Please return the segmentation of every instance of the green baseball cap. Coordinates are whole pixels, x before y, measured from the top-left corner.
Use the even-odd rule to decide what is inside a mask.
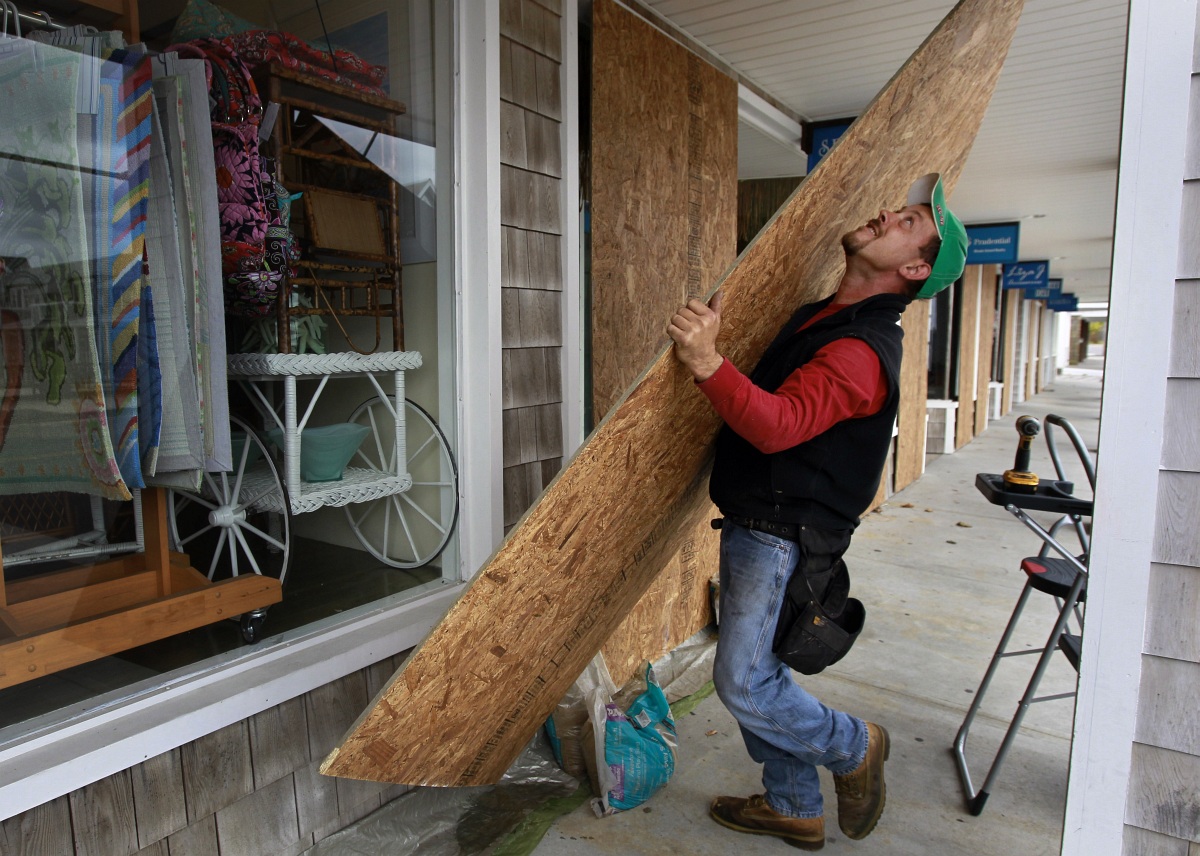
[[[960,220],[947,206],[940,174],[930,173],[919,178],[911,185],[907,200],[907,205],[924,204],[931,206],[935,225],[942,243],[930,275],[916,296],[919,299],[931,298],[962,276],[966,261],[968,242],[965,228]]]

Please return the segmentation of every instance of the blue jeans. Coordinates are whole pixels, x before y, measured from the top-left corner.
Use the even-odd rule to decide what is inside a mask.
[[[868,735],[864,721],[826,706],[794,682],[791,670],[772,653],[772,643],[786,583],[802,558],[799,544],[726,521],[722,529],[720,560],[719,634],[713,678],[719,697],[737,721],[750,757],[763,765],[763,782],[767,803],[778,813],[795,817],[821,817],[823,809],[817,766],[824,766],[836,774],[851,772],[864,760]]]

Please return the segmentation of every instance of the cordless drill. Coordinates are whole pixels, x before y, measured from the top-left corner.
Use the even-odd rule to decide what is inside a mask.
[[[1016,419],[1016,427],[1019,437],[1013,468],[1002,473],[1006,489],[1016,492],[1025,493],[1035,493],[1039,483],[1039,477],[1029,470],[1031,449],[1034,440],[1040,432],[1040,422],[1035,417],[1024,415]]]

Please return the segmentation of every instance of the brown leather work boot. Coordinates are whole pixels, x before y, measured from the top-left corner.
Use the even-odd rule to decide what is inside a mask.
[[[718,796],[710,806],[710,815],[718,823],[733,830],[754,834],[768,835],[780,838],[791,846],[810,851],[820,850],[825,842],[823,817],[797,818],[780,814],[769,806],[762,795],[755,795],[748,798]]]
[[[886,728],[867,722],[868,738],[867,752],[861,764],[849,773],[834,776],[835,788],[838,800],[838,815],[839,827],[848,838],[856,840],[864,838],[874,829],[884,808],[886,793],[883,770],[890,751],[890,740]]]

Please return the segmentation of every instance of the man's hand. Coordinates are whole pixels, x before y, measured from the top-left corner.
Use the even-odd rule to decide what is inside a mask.
[[[707,305],[699,299],[693,298],[672,317],[667,328],[667,333],[674,342],[676,357],[691,371],[698,382],[706,380],[718,370],[723,362],[723,358],[717,351],[715,345],[721,322],[722,293],[718,290]]]

